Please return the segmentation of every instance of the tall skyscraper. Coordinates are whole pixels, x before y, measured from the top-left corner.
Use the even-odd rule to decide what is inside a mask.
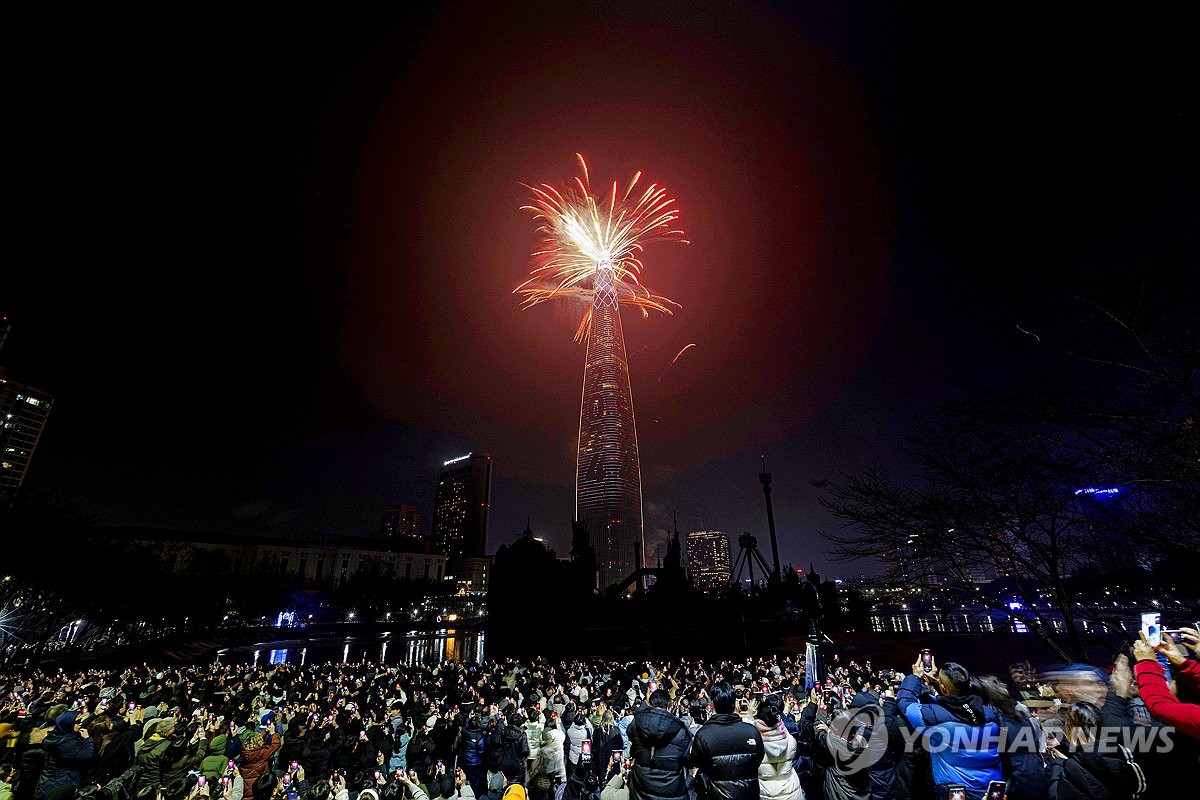
[[[589,323],[578,441],[576,518],[586,525],[595,549],[599,587],[604,588],[619,582],[643,564],[644,552],[640,466],[629,373],[617,298],[614,290],[612,264],[605,264],[598,269],[591,318]]]
[[[488,522],[489,516],[492,461],[489,454],[469,454],[445,461],[436,491],[432,533],[432,546],[434,551],[449,556],[482,556],[486,555]]]
[[[578,438],[575,521],[586,527],[595,550],[599,586],[604,589],[621,582],[644,563],[644,545],[640,465],[627,360],[619,304],[635,306],[644,314],[654,311],[671,314],[672,301],[648,290],[639,276],[644,266],[640,257],[649,242],[662,241],[686,242],[676,224],[679,214],[665,188],[653,182],[645,190],[633,191],[642,174],[637,171],[622,194],[615,182],[594,195],[584,156],[576,154],[583,174],[562,190],[548,184],[530,187],[533,200],[522,208],[535,214],[541,239],[533,255],[532,276],[515,289],[527,307],[559,298],[587,299],[589,308],[577,330],[577,341],[586,337],[587,344]]]
[[[731,565],[730,554],[731,546],[728,538],[724,533],[717,531],[693,531],[687,535],[687,562],[692,581],[696,586],[705,590],[721,588],[729,584]]]

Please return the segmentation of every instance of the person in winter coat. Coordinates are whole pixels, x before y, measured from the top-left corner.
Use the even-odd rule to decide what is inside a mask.
[[[784,694],[784,712],[782,721],[789,734],[796,740],[797,750],[793,765],[801,785],[802,792],[809,797],[820,797],[822,790],[823,775],[820,775],[816,763],[811,721],[808,726],[808,736],[802,733],[800,723],[805,705],[797,702],[794,694]]]
[[[854,716],[855,724],[861,724],[858,731],[864,738],[870,751],[867,771],[871,800],[889,800],[896,796],[895,787],[897,775],[897,765],[903,751],[903,740],[900,734],[900,726],[894,699],[884,706],[872,692],[858,691],[851,699],[848,710]]]
[[[306,718],[298,713],[290,719],[281,738],[281,746],[277,752],[276,761],[280,769],[284,770],[293,761],[299,762],[303,754],[306,729]],[[210,741],[210,753],[212,748]]]
[[[803,800],[804,796],[797,773],[793,765],[796,756],[797,742],[782,723],[783,701],[779,694],[771,694],[764,698],[757,706],[754,724],[762,738],[764,746],[764,758],[758,768],[760,799],[765,800]]]
[[[1200,661],[1188,658],[1182,647],[1174,643],[1167,634],[1163,634],[1162,642],[1156,649],[1149,646],[1143,632],[1133,646],[1135,662],[1134,669],[1139,694],[1153,719],[1175,727],[1179,731],[1195,740],[1200,740],[1200,705],[1181,701],[1168,685],[1162,664],[1158,660],[1159,653],[1164,654],[1171,665],[1172,674],[1178,688],[1200,698]],[[1198,638],[1194,629],[1186,629],[1184,633],[1190,643]]]
[[[541,745],[540,739],[545,726],[541,710],[535,705],[531,705],[526,710],[524,726],[530,751],[529,769],[533,769],[533,759]]]
[[[392,750],[388,761],[389,771],[393,772],[398,769],[407,774],[407,749],[413,734],[413,728],[406,723],[402,723],[399,727],[395,728],[392,737]]]
[[[173,783],[193,766],[198,768],[203,759],[199,754],[199,739],[194,736],[192,740],[176,735],[176,719],[169,716],[148,724],[149,736],[144,739],[135,759],[135,765],[140,768],[135,793],[142,791],[156,791]],[[194,760],[189,750],[194,743],[196,747]]]
[[[819,794],[828,800],[870,800],[872,786],[868,769],[861,768],[861,762],[870,744],[856,710],[837,706],[820,706],[811,702],[803,712],[800,726],[803,734],[812,743],[815,762],[818,768],[815,772],[821,779]]]
[[[348,741],[354,742],[348,748],[344,747],[335,759],[338,773],[354,777],[365,773],[369,774],[380,768],[378,758],[378,751],[369,732],[365,729],[359,728],[356,733],[347,733]]]
[[[247,786],[236,763],[231,770],[227,766],[225,771],[215,779],[208,779],[211,786],[220,786],[221,795],[220,800],[243,800]],[[293,781],[296,776],[290,776]],[[215,790],[210,790],[211,795]]]
[[[539,747],[533,761],[534,766],[529,773],[527,783],[530,788],[531,800],[552,800],[555,787],[567,781],[567,772],[562,751],[550,730],[544,728]]]
[[[621,708],[620,715],[616,721],[616,725],[622,737],[622,747],[623,751],[628,752],[629,747],[628,726],[632,723],[634,715],[634,709],[632,705],[626,705]]]
[[[1071,704],[1064,717],[1064,731],[1066,740],[1062,746],[1053,748],[1050,752],[1054,759],[1050,766],[1049,797],[1053,800],[1132,800],[1141,796],[1146,787],[1145,775],[1129,750],[1122,745],[1101,744],[1099,734],[1103,712],[1087,700]]]
[[[134,764],[133,746],[136,730],[122,718],[112,719],[106,715],[98,715],[91,718],[87,727],[89,738],[95,743],[96,753],[94,761],[84,776],[83,783],[102,785],[106,784],[126,771]]]
[[[221,731],[208,740],[208,745],[204,757],[201,761],[199,768],[200,773],[205,776],[207,782],[211,784],[217,781],[227,771],[229,759],[226,755],[227,733]]]
[[[486,776],[484,763],[486,735],[482,728],[477,714],[472,713],[468,719],[460,740],[461,760],[461,767],[467,778],[469,784],[476,797],[482,797],[486,792]]]
[[[685,800],[688,796],[685,762],[693,737],[687,727],[678,717],[667,710],[670,700],[668,691],[657,689],[649,695],[649,705],[639,710],[627,730],[630,743],[629,757],[633,763],[628,783],[632,800]]]
[[[593,727],[584,714],[576,712],[571,722],[565,729],[566,759],[568,771],[573,774],[579,768],[583,747],[583,742],[590,742],[593,732]]]
[[[431,727],[430,734],[434,741],[438,760],[442,760],[448,769],[456,767],[458,756],[457,748],[459,730],[461,725],[461,721],[456,711],[451,710],[449,716],[435,715],[437,719],[435,725]],[[453,773],[449,773],[448,785],[453,786]]]
[[[46,763],[39,777],[33,793],[33,800],[46,800],[55,790],[68,786],[78,789],[81,784],[83,774],[90,766],[95,754],[95,745],[90,739],[87,731],[80,723],[78,711],[69,710],[61,713],[55,720],[54,730],[47,735],[43,743],[46,753]]]
[[[54,730],[56,717],[70,708],[65,704],[59,703],[48,707],[41,704],[43,717],[29,732],[27,745],[23,749],[19,748],[20,752],[16,782],[14,786],[14,800],[32,800],[33,791],[46,764],[47,759],[45,747],[45,739]]]
[[[278,737],[274,737],[270,744],[266,743],[261,732],[255,731],[250,733],[244,746],[239,767],[244,783],[244,797],[250,800],[255,798],[255,785],[259,777],[270,770],[269,760],[280,747],[281,743]],[[260,800],[269,800],[269,798],[260,798]]]
[[[765,755],[763,740],[755,726],[743,721],[735,711],[735,693],[728,681],[722,680],[713,684],[708,691],[715,713],[701,727],[694,736],[685,761],[686,765],[697,769],[694,786],[698,800],[759,800],[758,769]]]
[[[425,776],[438,759],[436,743],[429,732],[437,723],[437,717],[431,716],[426,720],[425,725],[414,733],[413,737],[409,740],[406,752],[406,760],[408,768],[416,771],[419,776]]]
[[[934,783],[944,792],[944,786],[956,784],[965,787],[968,800],[981,800],[990,782],[1003,780],[999,748],[1000,714],[983,702],[980,685],[963,666],[950,661],[939,670],[935,662],[931,671],[925,671],[920,655],[897,693],[897,706],[916,732],[921,733],[929,745]],[[935,696],[924,692],[925,681],[937,680],[939,693]]]
[[[300,760],[310,780],[314,783],[328,779],[332,769],[334,757],[341,745],[342,734],[337,724],[336,716],[331,715],[326,717],[307,735],[304,751]]]
[[[508,715],[507,723],[501,731],[500,736],[499,763],[500,769],[505,775],[510,783],[519,782],[527,773],[527,763],[530,753],[521,715],[514,711]]]
[[[1002,766],[1006,783],[1006,800],[1043,800],[1049,791],[1049,774],[1045,764],[1040,730],[1023,705],[1018,705],[1002,681],[993,676],[984,676],[979,679],[985,701],[1000,714],[1004,745],[1001,750]]]
[[[606,709],[598,725],[594,728],[592,738],[592,769],[603,784],[607,784],[614,772],[620,769],[620,759],[623,755],[623,741],[620,733],[616,726],[614,714]]]
[[[599,800],[629,800],[628,775],[627,771],[619,768],[606,783],[601,791]]]

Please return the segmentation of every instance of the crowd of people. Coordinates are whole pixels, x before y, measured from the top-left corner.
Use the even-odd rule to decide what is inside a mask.
[[[827,656],[816,681],[801,656],[657,663],[538,659],[400,667],[366,663],[209,665],[163,669],[145,663],[119,671],[91,670],[78,674],[40,670],[0,677],[0,800],[805,800],[1031,800],[1077,798],[1164,798],[1193,796],[1200,771],[1200,633],[1188,628],[1154,646],[1137,640],[1106,669],[1080,664],[1040,676],[1017,664],[1007,676],[973,675],[967,665],[915,652],[913,665],[899,670]]]

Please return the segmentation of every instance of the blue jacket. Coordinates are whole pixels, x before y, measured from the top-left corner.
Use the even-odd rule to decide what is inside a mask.
[[[34,800],[46,800],[52,792],[65,786],[80,787],[84,771],[91,765],[95,752],[95,742],[84,738],[73,729],[79,712],[71,710],[59,714],[55,721],[54,730],[48,734],[43,743],[47,757],[47,762],[33,791]]]
[[[897,695],[897,706],[914,730],[923,734],[926,746],[930,752],[934,783],[938,785],[961,784],[967,789],[969,798],[980,798],[990,782],[1004,780],[999,751],[1000,737],[1000,718],[997,712],[975,696],[928,698],[922,703],[920,695],[923,680],[913,674],[905,678]]]
[[[621,735],[623,744],[623,749],[628,752],[630,743],[627,730],[633,720],[633,716],[622,716],[616,720],[616,726]]]

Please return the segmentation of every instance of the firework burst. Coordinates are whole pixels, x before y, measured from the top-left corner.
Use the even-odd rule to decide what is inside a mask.
[[[639,195],[633,194],[642,173],[637,172],[622,193],[616,181],[602,196],[593,193],[585,160],[577,154],[582,173],[568,189],[560,190],[548,184],[525,185],[533,193],[532,201],[520,209],[530,211],[538,221],[539,246],[532,254],[533,266],[529,278],[513,291],[523,296],[522,307],[529,307],[552,299],[575,298],[586,301],[588,306],[575,337],[580,342],[585,334],[593,305],[607,298],[619,304],[636,307],[647,317],[650,310],[671,314],[678,304],[647,289],[641,282],[642,262],[639,257],[645,245],[657,241],[687,242],[682,231],[672,227],[680,214],[664,188],[652,183]]]

